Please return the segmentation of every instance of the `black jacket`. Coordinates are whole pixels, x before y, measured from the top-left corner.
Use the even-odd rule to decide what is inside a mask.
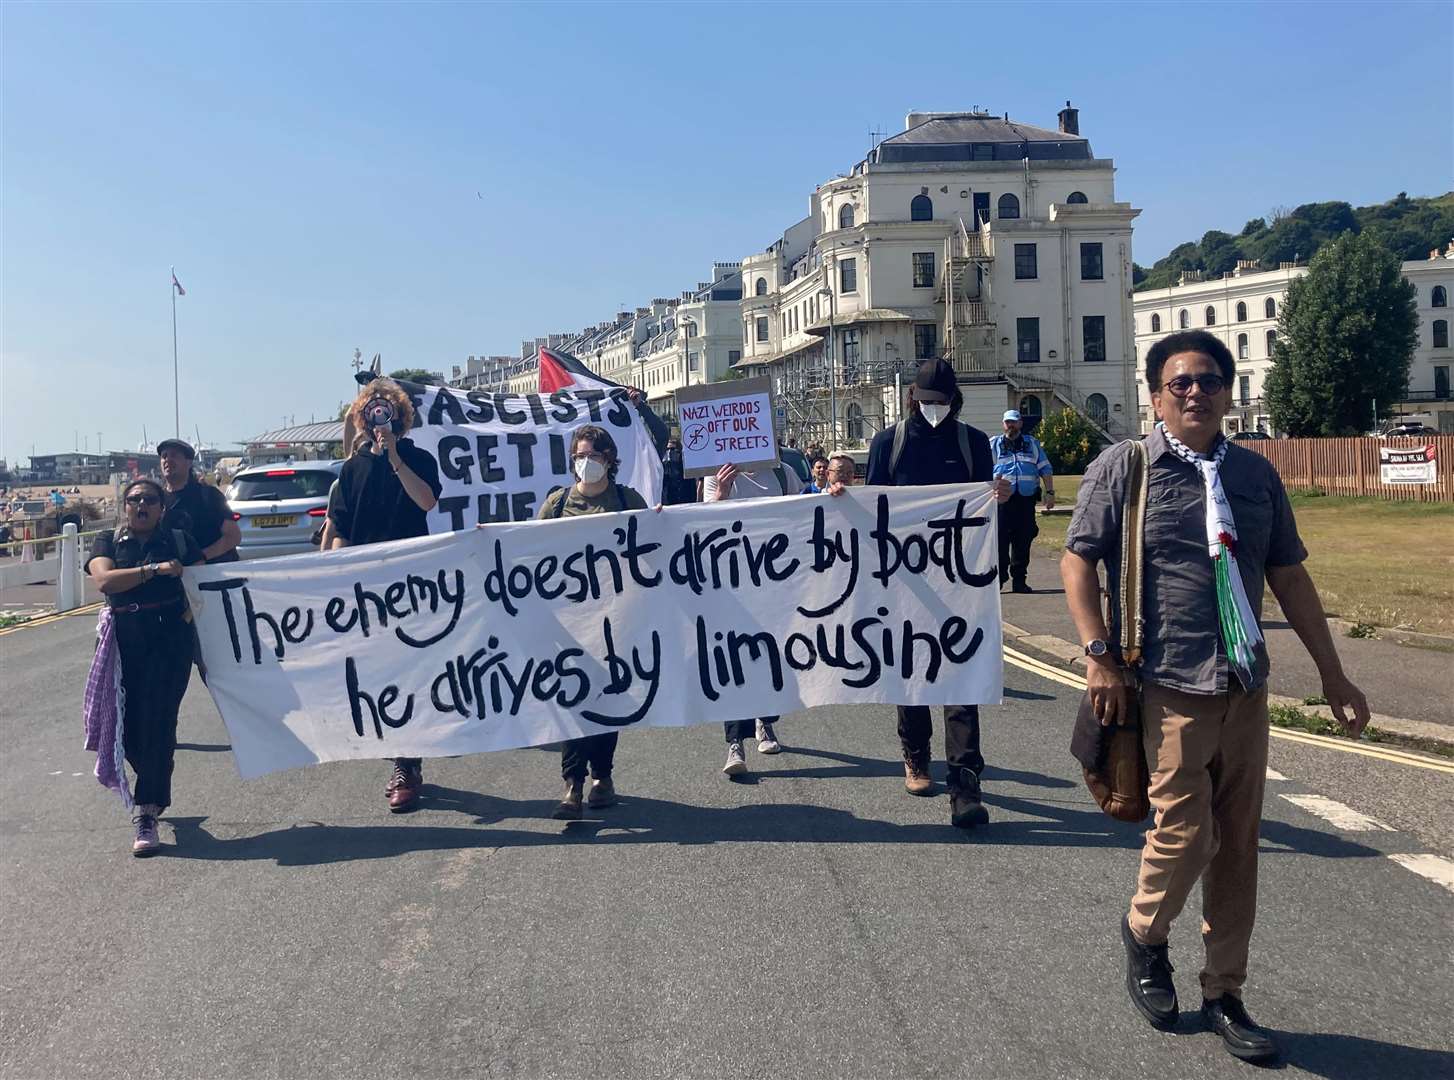
[[[967,424],[972,461],[965,463],[955,425],[962,422],[954,418],[948,418],[935,429],[915,410],[907,421],[907,431],[902,453],[896,468],[890,476],[890,462],[896,424],[878,433],[871,443],[865,484],[872,485],[912,486],[993,481],[993,461],[987,434]]]

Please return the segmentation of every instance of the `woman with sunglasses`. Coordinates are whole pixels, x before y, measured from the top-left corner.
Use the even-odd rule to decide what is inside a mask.
[[[187,532],[161,527],[164,492],[157,482],[144,478],[127,484],[123,498],[124,524],[113,532],[97,536],[85,568],[106,598],[98,626],[98,646],[86,687],[87,748],[98,751],[96,774],[104,785],[115,788],[129,806],[133,801],[120,760],[123,755],[135,774],[133,856],[153,856],[160,848],[157,819],[169,805],[178,713],[192,667],[193,635],[187,602],[180,579],[183,566],[205,562],[201,549]]]

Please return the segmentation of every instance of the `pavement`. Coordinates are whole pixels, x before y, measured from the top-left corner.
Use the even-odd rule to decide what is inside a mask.
[[[0,636],[0,688],[8,782],[0,790],[0,926],[0,1077],[31,1078],[682,1077],[1232,1077],[1252,1075],[1187,1013],[1172,1034],[1151,1030],[1127,1002],[1117,925],[1134,884],[1141,833],[1098,813],[1066,748],[1078,689],[1066,671],[1008,664],[1005,705],[985,708],[986,800],[993,822],[968,834],[948,826],[948,799],[906,796],[888,708],[830,707],[783,718],[781,756],[748,755],[754,773],[742,784],[722,777],[723,740],[716,724],[625,733],[616,771],[623,804],[570,824],[547,817],[559,795],[558,755],[529,749],[427,762],[424,807],[409,816],[384,812],[385,764],[342,763],[239,781],[216,710],[195,679],[183,705],[173,807],[162,823],[163,854],[132,860],[126,816],[80,749],[80,705],[94,622],[77,614]],[[1253,1015],[1279,1033],[1288,1077],[1409,1079],[1453,1076],[1454,766],[1415,755],[1370,756],[1289,737],[1273,738],[1262,841],[1260,911],[1246,998]],[[1175,925],[1171,953],[1184,1002],[1197,1003],[1198,921],[1191,910]]]
[[[1375,715],[1374,725],[1413,737],[1431,739],[1454,745],[1454,695],[1447,671],[1454,662],[1454,640],[1427,635],[1398,634],[1396,638],[1348,638],[1347,622],[1331,618],[1330,625],[1342,664],[1349,677],[1363,690]],[[1031,594],[1002,593],[1002,611],[1007,638],[1053,662],[1084,671],[1083,649],[1066,606],[1057,559],[1034,551],[1027,580],[1035,592]],[[1322,695],[1321,681],[1310,658],[1295,633],[1272,604],[1263,623],[1271,662],[1270,690],[1294,702]]]

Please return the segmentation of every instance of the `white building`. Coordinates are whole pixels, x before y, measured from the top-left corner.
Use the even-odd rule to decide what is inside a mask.
[[[1183,274],[1179,285],[1134,293],[1136,355],[1142,358],[1153,343],[1181,329],[1206,329],[1227,345],[1238,365],[1233,408],[1224,423],[1229,433],[1242,430],[1274,431],[1263,400],[1263,386],[1274,355],[1279,317],[1290,282],[1306,273],[1308,267],[1285,264],[1276,270],[1262,271],[1245,262],[1219,279],[1203,280],[1198,272]],[[1419,341],[1410,368],[1409,387],[1404,401],[1395,404],[1395,414],[1419,418],[1442,431],[1454,433],[1454,403],[1451,399],[1450,374],[1454,359],[1449,337],[1449,296],[1454,290],[1454,246],[1441,256],[1433,252],[1429,260],[1404,262],[1401,274],[1416,287],[1419,317]],[[1153,422],[1145,380],[1137,379],[1138,407],[1144,432]]]
[[[1112,440],[1136,432],[1130,284],[1132,219],[1140,212],[1114,200],[1114,163],[1094,156],[1078,129],[1078,114],[1068,104],[1055,131],[980,112],[910,113],[903,132],[883,141],[847,175],[822,183],[809,199],[809,214],[769,247],[742,262],[742,371],[770,374],[790,432],[807,440],[854,446],[900,416],[903,383],[920,359],[941,356],[954,363],[965,398],[964,419],[993,433],[1006,406],[1040,414],[1068,405],[1091,417]]]

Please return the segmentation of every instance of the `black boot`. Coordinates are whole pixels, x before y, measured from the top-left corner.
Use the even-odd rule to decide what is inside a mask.
[[[1269,1033],[1257,1025],[1248,1015],[1240,999],[1231,994],[1223,994],[1219,999],[1203,1001],[1202,1015],[1210,1029],[1221,1036],[1228,1052],[1239,1059],[1249,1061],[1263,1061],[1278,1055],[1278,1046]]]
[[[981,799],[981,788],[979,778],[971,769],[950,767],[948,785],[951,798],[951,822],[955,827],[967,829],[988,823],[989,817]]]
[[[1168,946],[1164,944],[1155,946],[1141,944],[1131,932],[1127,918],[1123,916],[1121,931],[1127,959],[1126,985],[1133,1004],[1154,1027],[1166,1029],[1174,1025],[1179,1015],[1179,1010],[1175,987],[1171,976],[1173,969],[1168,957]]]

